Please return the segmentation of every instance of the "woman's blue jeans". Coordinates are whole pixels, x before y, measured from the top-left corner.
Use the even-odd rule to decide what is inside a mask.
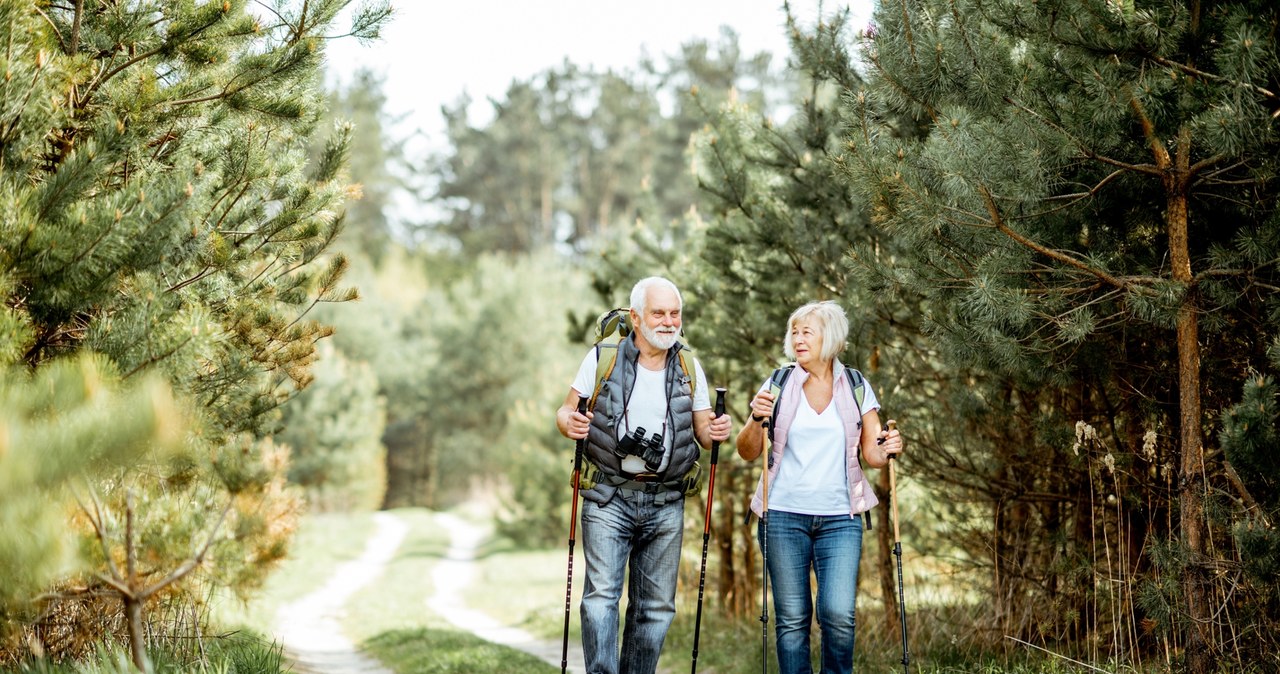
[[[772,591],[779,670],[782,674],[811,674],[810,645],[810,629],[814,613],[814,602],[811,595],[810,571],[816,576],[817,586],[816,616],[820,627],[822,674],[849,674],[852,670],[855,636],[855,600],[862,535],[861,517],[804,515],[780,511],[768,511],[767,516],[767,541],[763,541],[765,522],[761,520],[757,537],[767,544],[767,563]]]
[[[584,593],[580,607],[585,664],[588,674],[651,674],[655,672],[666,633],[675,613],[675,595],[683,530],[684,497],[672,492],[656,494],[620,489],[604,506],[584,500],[582,511],[583,552],[586,563]],[[621,648],[618,643],[619,604],[625,575],[628,579],[628,604]]]

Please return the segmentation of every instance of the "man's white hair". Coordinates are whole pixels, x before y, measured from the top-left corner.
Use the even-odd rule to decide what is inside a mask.
[[[647,291],[653,287],[667,287],[676,294],[681,310],[683,303],[682,296],[674,283],[664,277],[652,276],[640,280],[633,287],[630,297],[630,307],[642,316],[647,308]]]

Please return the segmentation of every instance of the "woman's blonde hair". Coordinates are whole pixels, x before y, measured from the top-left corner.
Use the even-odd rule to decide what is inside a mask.
[[[788,320],[784,338],[784,352],[788,359],[795,360],[796,356],[792,335],[793,328],[801,320],[811,321],[822,335],[823,343],[819,358],[824,361],[834,360],[845,348],[849,329],[847,318],[843,308],[833,301],[819,301],[805,304],[794,311]]]

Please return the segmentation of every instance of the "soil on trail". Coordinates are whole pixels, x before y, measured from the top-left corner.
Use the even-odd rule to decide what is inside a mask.
[[[477,573],[475,561],[479,545],[491,535],[490,530],[467,522],[451,514],[441,512],[436,519],[449,531],[451,543],[445,558],[433,570],[433,582],[436,592],[427,602],[429,609],[445,618],[454,626],[473,633],[487,640],[521,650],[531,654],[556,667],[561,667],[563,649],[563,642],[538,639],[525,630],[503,625],[487,614],[467,608],[465,601],[465,590],[475,581]],[[586,672],[580,642],[572,640],[568,648],[568,671],[577,673]]]
[[[339,566],[324,585],[299,600],[280,608],[275,619],[277,637],[283,642],[285,654],[297,674],[395,674],[358,649],[343,633],[341,627],[345,604],[355,593],[381,575],[408,532],[408,524],[391,513],[379,512],[373,516],[376,528],[359,558]],[[439,513],[433,518],[450,533],[450,548],[433,570],[435,593],[425,601],[428,609],[444,618],[452,625],[489,641],[527,652],[559,668],[563,649],[561,642],[538,639],[524,630],[503,625],[487,614],[468,608],[465,599],[467,589],[477,578],[476,561],[477,548],[491,534],[489,529],[465,521],[450,513]],[[568,672],[585,673],[580,642],[569,643]]]
[[[361,653],[340,629],[345,605],[351,596],[380,575],[399,547],[408,530],[408,525],[391,513],[379,512],[374,515],[375,529],[360,557],[339,566],[324,585],[299,600],[281,607],[276,616],[277,635],[283,643],[285,654],[297,674],[395,674],[371,657]]]

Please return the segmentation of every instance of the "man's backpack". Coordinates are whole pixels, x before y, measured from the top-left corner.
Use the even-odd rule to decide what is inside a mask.
[[[780,398],[784,385],[797,365],[790,364],[783,367],[775,369],[770,378],[770,391],[774,397],[774,405],[767,429],[768,438],[772,445],[777,418],[780,408]],[[865,399],[866,389],[865,379],[861,372],[853,368],[845,367],[844,371],[851,387],[859,414],[861,414],[862,406]],[[872,530],[872,521],[869,511],[864,511],[864,524],[866,530]],[[860,447],[856,455],[860,470],[862,470],[861,459]],[[860,431],[862,426],[860,419],[857,426]],[[770,466],[772,463],[772,454],[770,453]]]
[[[594,340],[597,358],[596,375],[593,388],[587,409],[594,410],[602,383],[609,377],[616,363],[619,342],[629,336],[632,331],[629,308],[615,308],[605,312],[596,320]],[[690,383],[690,392],[692,396],[696,386],[696,378],[685,349],[681,349],[677,354],[680,366]]]

